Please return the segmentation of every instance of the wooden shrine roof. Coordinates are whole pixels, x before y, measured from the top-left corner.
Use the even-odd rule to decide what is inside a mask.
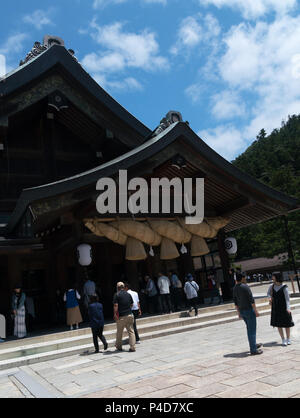
[[[178,121],[158,135],[149,139],[140,146],[113,160],[81,174],[50,184],[23,191],[5,231],[6,235],[12,234],[18,224],[29,208],[35,216],[35,225],[42,224],[45,228],[65,213],[78,210],[81,216],[87,216],[86,209],[96,210],[95,201],[98,194],[96,190],[96,184],[99,179],[105,177],[115,177],[120,170],[128,170],[130,176],[148,178],[167,177],[171,178],[204,177],[205,181],[205,206],[206,216],[229,216],[231,221],[224,230],[228,232],[253,224],[267,220],[299,209],[299,202],[295,199],[273,189],[259,182],[234,166],[218,154],[199,138],[187,124]],[[187,161],[186,167],[179,170],[171,165],[171,158],[179,154]]]
[[[140,140],[148,136],[152,131],[131,114],[115,100],[103,89],[97,83],[84,69],[80,64],[68,51],[64,46],[54,45],[36,57],[9,73],[0,80],[0,110],[1,108],[0,122],[6,111],[11,112],[16,105],[15,97],[25,90],[28,89],[43,79],[54,74],[58,74],[62,77],[79,92],[83,95],[87,95],[93,102],[96,107],[98,106],[101,111],[106,110],[115,123],[119,120],[128,130]],[[17,109],[12,111],[17,112]]]

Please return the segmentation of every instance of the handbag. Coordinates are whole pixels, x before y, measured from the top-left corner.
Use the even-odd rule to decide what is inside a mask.
[[[292,315],[290,312],[289,316],[290,314],[290,326],[293,327],[295,326],[295,324],[292,317]]]

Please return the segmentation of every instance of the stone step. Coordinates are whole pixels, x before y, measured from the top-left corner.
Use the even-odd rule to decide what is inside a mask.
[[[93,350],[92,335],[88,327],[84,333],[77,335],[77,331],[55,334],[51,334],[52,339],[47,340],[45,335],[38,343],[37,337],[27,340],[27,345],[21,345],[20,341],[11,342],[9,347],[6,342],[0,346],[0,370],[38,362],[66,356],[74,355],[89,350]],[[143,321],[150,318],[142,318],[137,321],[139,333],[142,341],[152,338],[179,333],[210,326],[222,324],[238,320],[235,309],[232,304],[218,306],[201,309],[198,317],[190,317],[186,311],[174,314],[156,316],[154,321]],[[115,324],[110,324],[105,330],[104,334],[110,347],[114,347],[116,328]],[[257,307],[261,315],[266,315],[270,314],[270,307],[265,297],[264,298],[256,301]],[[291,309],[300,309],[300,298],[293,298],[291,301]],[[126,338],[126,332],[123,337]]]
[[[22,346],[22,348],[31,345],[36,345],[41,343],[56,342],[57,340],[74,339],[78,337],[79,341],[82,336],[86,336],[90,337],[91,333],[89,326],[78,330],[55,332],[37,336],[32,336],[22,340],[15,340],[6,342],[4,345],[0,345],[0,356],[3,349],[18,347]],[[182,311],[169,314],[157,315],[139,318],[137,320],[139,328],[143,325],[149,323],[153,324],[159,322],[182,318],[187,317],[187,310]],[[231,311],[235,311],[234,305],[231,303],[214,306],[202,307],[199,310],[199,314],[203,315],[209,313],[215,313],[226,310]],[[105,324],[105,331],[106,335],[110,331],[115,332],[116,327],[114,322],[112,321]],[[267,298],[262,298],[256,303],[261,304],[267,302]]]
[[[9,341],[4,344],[6,349],[11,347],[32,345],[41,343],[45,342],[56,341],[59,339],[65,339],[75,337],[86,336],[86,335],[90,336],[90,327],[86,327],[75,330],[66,330],[59,332],[49,332],[43,335],[29,337],[21,341],[17,340]],[[176,312],[169,314],[146,316],[138,319],[139,327],[144,324],[158,322],[180,318],[185,317],[187,312],[185,309],[184,311]],[[224,309],[229,310],[235,311],[234,304],[231,303],[221,304],[222,305],[202,307],[199,309],[199,313],[203,314],[213,312],[223,311]],[[112,321],[105,324],[105,332],[112,331],[113,329],[115,333],[115,322]],[[255,302],[259,304],[267,302],[267,298],[260,298]],[[3,347],[3,345],[0,345],[0,357]]]

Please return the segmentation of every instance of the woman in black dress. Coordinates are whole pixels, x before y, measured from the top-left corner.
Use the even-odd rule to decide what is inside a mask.
[[[286,346],[291,344],[290,337],[290,329],[293,325],[290,307],[288,286],[283,284],[283,279],[280,273],[274,273],[272,277],[273,283],[270,287],[268,291],[268,296],[272,307],[271,312],[271,326],[277,327],[280,335],[282,339],[282,344]],[[285,340],[283,328],[285,328],[286,332],[286,338]]]

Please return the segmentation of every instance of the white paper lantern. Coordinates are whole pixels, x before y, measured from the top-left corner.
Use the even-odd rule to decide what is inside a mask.
[[[77,247],[77,248],[79,260],[79,264],[82,266],[89,266],[92,262],[92,248],[90,245],[86,244],[82,244]]]
[[[228,254],[232,255],[237,253],[237,242],[235,238],[231,237],[225,240],[225,248]]]

